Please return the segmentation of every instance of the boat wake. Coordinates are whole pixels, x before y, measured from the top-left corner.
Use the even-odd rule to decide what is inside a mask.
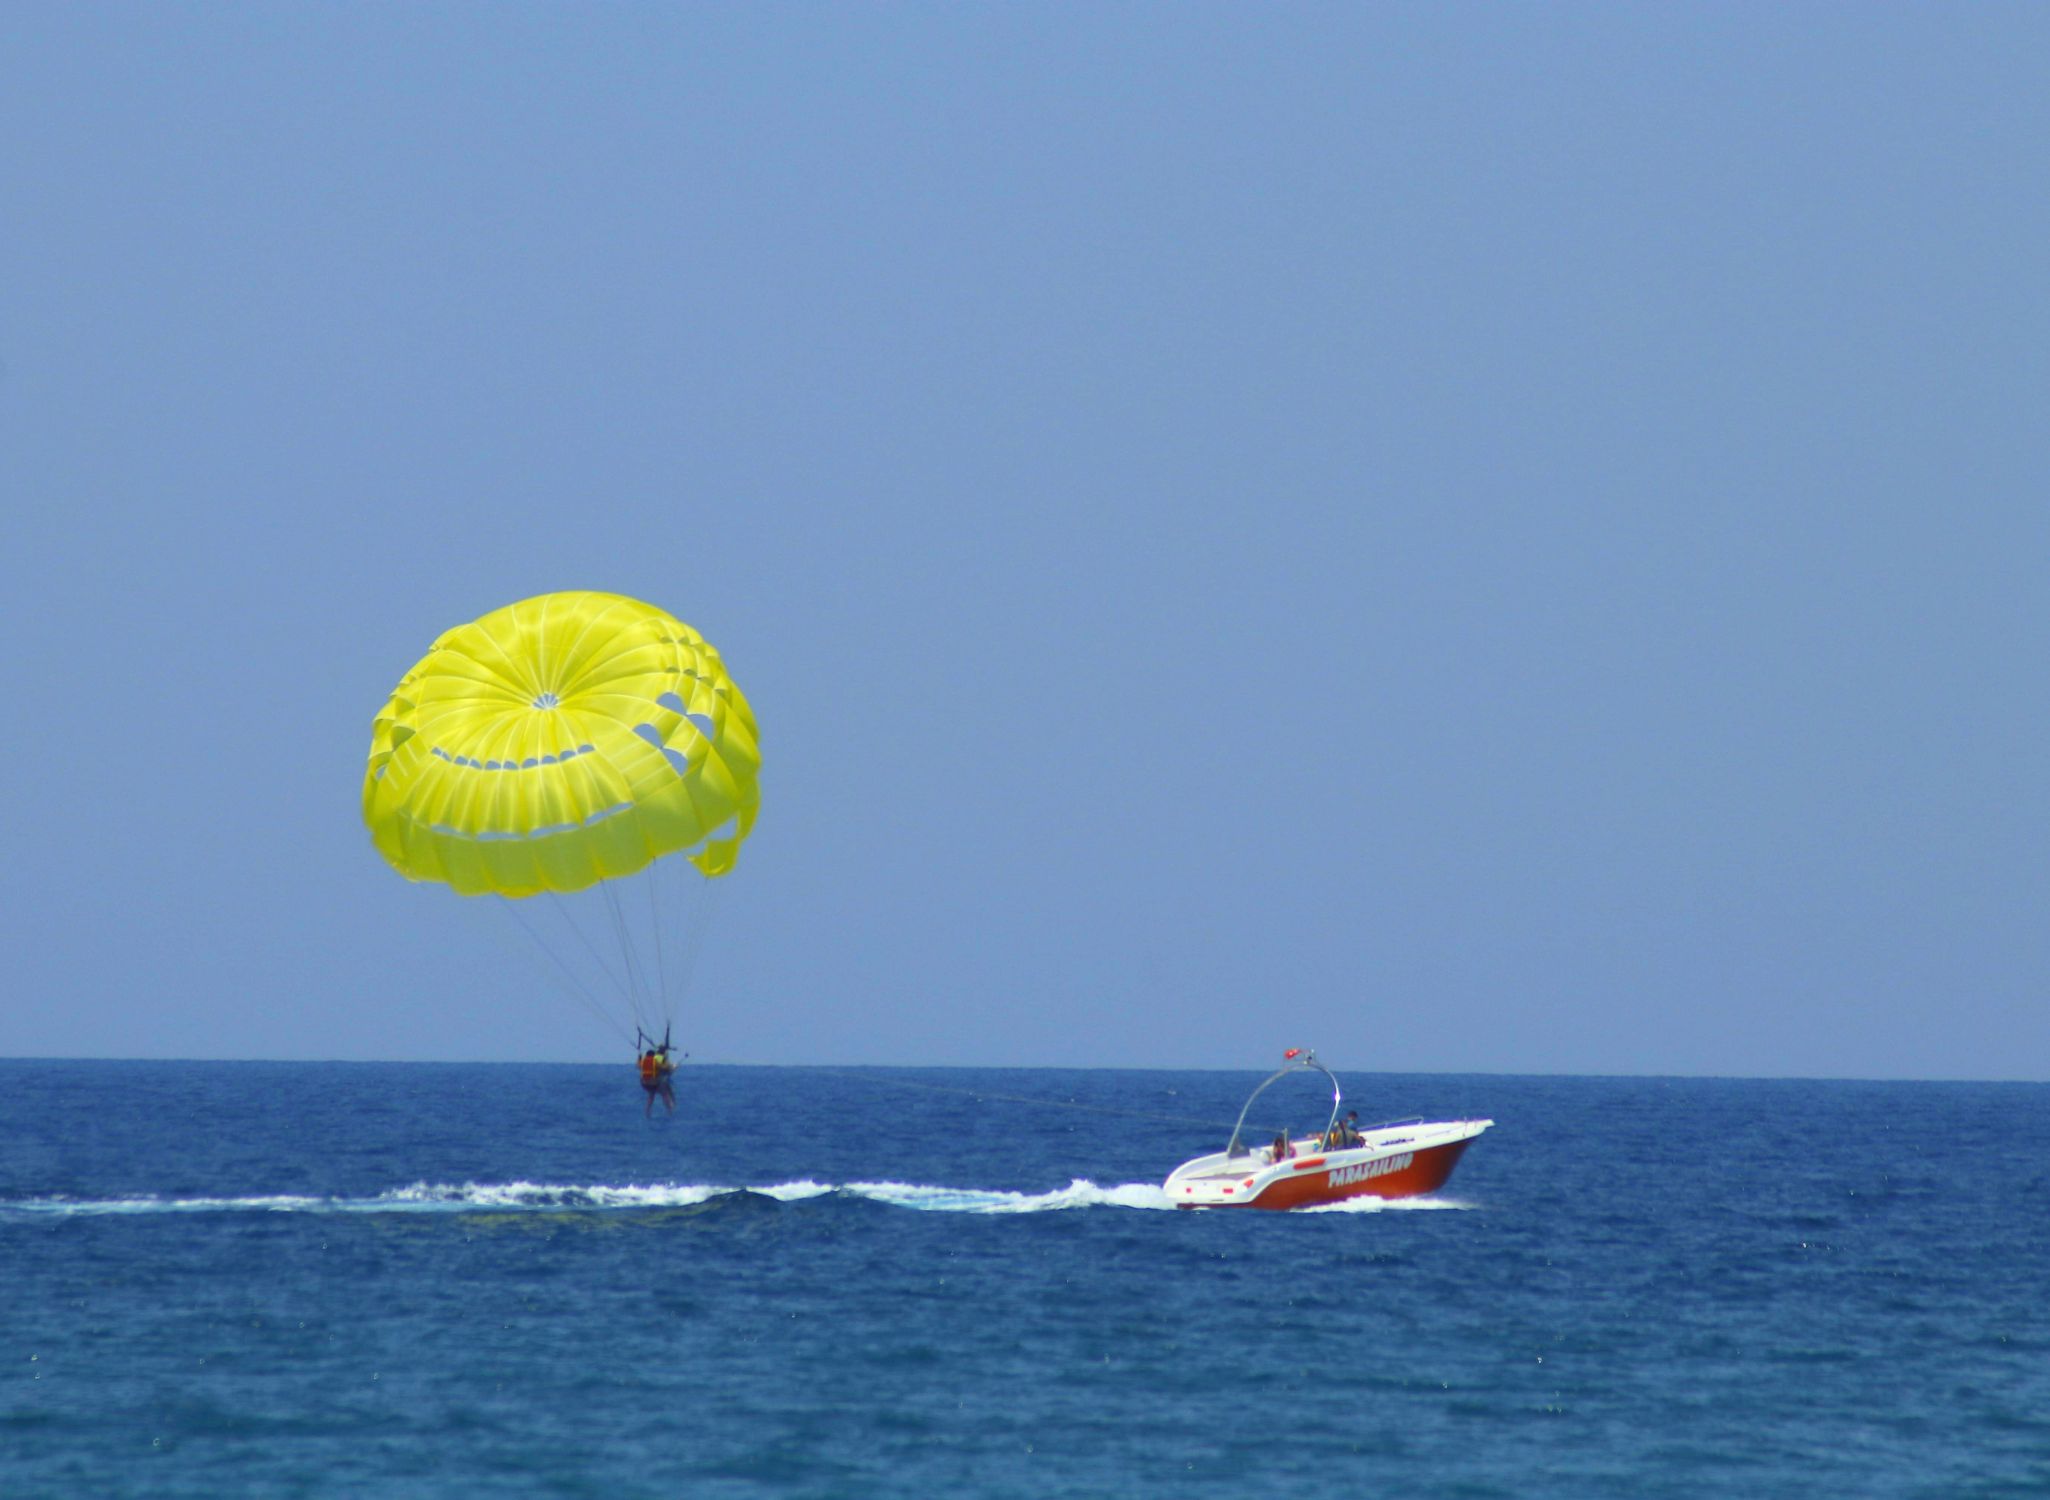
[[[109,1199],[35,1198],[0,1202],[0,1221],[125,1215],[286,1214],[614,1213],[691,1207],[752,1195],[787,1203],[830,1198],[863,1200],[924,1212],[983,1214],[1024,1214],[1094,1208],[1172,1210],[1175,1206],[1158,1185],[1137,1183],[1103,1186],[1077,1178],[1063,1188],[1040,1193],[889,1182],[823,1183],[807,1179],[765,1186],[733,1186],[704,1184],[580,1185],[514,1183],[415,1184],[365,1197],[278,1195],[168,1198],[150,1195]],[[1428,1197],[1396,1200],[1357,1198],[1301,1211],[1311,1213],[1351,1213],[1466,1208],[1466,1203]]]
[[[1466,1210],[1476,1206],[1470,1202],[1427,1195],[1393,1199],[1359,1197],[1321,1205],[1307,1206],[1289,1211],[1298,1214],[1344,1214],[1452,1210]]]

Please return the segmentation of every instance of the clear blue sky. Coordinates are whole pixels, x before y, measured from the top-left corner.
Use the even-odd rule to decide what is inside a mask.
[[[2044,675],[2050,565],[2050,10],[2041,6],[43,5],[10,12],[0,52],[0,558],[8,644],[0,1055],[596,1059],[618,1046],[551,988],[508,925],[384,867],[357,814],[371,713],[440,629],[544,590],[607,588],[664,604],[718,642],[762,718],[765,808],[712,932],[688,1039],[701,1059],[1252,1067],[1301,1042],[1348,1069],[2050,1079],[2050,724]]]

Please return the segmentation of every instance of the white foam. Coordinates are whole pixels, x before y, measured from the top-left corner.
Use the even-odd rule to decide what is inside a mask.
[[[561,1185],[519,1181],[503,1184],[466,1183],[459,1185],[418,1183],[368,1199],[332,1199],[328,1205],[336,1211],[357,1212],[502,1210],[559,1211],[637,1209],[693,1206],[734,1190],[710,1185]]]
[[[167,1213],[247,1212],[291,1212],[316,1211],[328,1206],[329,1200],[312,1197],[285,1195],[215,1198],[164,1199],[150,1194],[131,1198],[103,1200],[75,1200],[63,1198],[32,1199],[0,1204],[0,1210],[56,1216],[80,1216]]]
[[[833,1185],[820,1183],[806,1179],[784,1184],[746,1189],[778,1200],[788,1202],[826,1195],[839,1190]]]
[[[1470,1203],[1449,1199],[1426,1196],[1385,1199],[1368,1196],[1360,1196],[1322,1205],[1311,1206],[1294,1211],[1301,1213],[1367,1213],[1446,1210],[1463,1210],[1473,1207]]]
[[[1127,1184],[1105,1188],[1084,1179],[1074,1179],[1067,1188],[1041,1194],[905,1184],[892,1182],[848,1184],[847,1192],[873,1200],[926,1211],[982,1213],[1027,1213],[1095,1207],[1170,1209],[1174,1206],[1160,1186],[1149,1184]]]

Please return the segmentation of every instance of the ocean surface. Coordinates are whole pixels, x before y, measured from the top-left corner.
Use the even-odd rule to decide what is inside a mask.
[[[1363,1119],[1493,1117],[1446,1189],[1426,1201],[1293,1214],[1167,1210],[1157,1184],[1181,1160],[1219,1147],[1257,1073],[684,1067],[676,1116],[645,1121],[632,1067],[230,1064],[0,1061],[0,1496],[1301,1496],[1305,1497],[2014,1496],[2050,1494],[2050,1085],[1355,1075],[1346,1082]],[[1323,1114],[1309,1080],[1263,1097],[1256,1122],[1309,1129]]]

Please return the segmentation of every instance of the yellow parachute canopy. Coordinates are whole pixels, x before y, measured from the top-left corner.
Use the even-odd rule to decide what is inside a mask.
[[[444,882],[465,895],[572,892],[637,872],[662,856],[685,852],[707,877],[728,872],[757,815],[759,758],[753,713],[713,647],[691,628],[655,606],[614,594],[564,591],[528,599],[447,631],[403,679],[376,717],[363,790],[363,818],[380,853],[408,879]]]

